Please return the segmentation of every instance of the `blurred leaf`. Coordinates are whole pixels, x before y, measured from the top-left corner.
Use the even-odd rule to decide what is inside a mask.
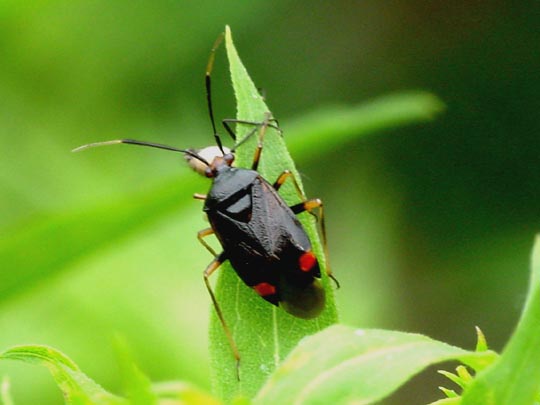
[[[357,106],[344,106],[324,107],[303,116],[295,121],[290,125],[285,125],[287,144],[298,156],[320,153],[359,137],[376,134],[381,131],[409,124],[430,121],[444,111],[445,107],[441,100],[431,93],[417,91],[400,93],[383,96]],[[316,144],[318,148],[314,149],[305,146]]]
[[[171,405],[175,404],[182,405],[218,405],[222,403],[205,392],[195,387],[191,384],[183,382],[166,382],[153,385],[153,391],[160,399],[160,403]]]
[[[150,381],[147,376],[143,373],[135,363],[125,340],[118,336],[115,340],[115,347],[119,365],[120,367],[120,374],[126,396],[132,405],[139,405],[155,404],[157,400],[156,396],[152,391],[152,386]]]
[[[10,385],[9,378],[5,376],[2,380],[0,387],[0,404],[5,405],[14,405],[14,402],[11,396],[10,391]]]
[[[42,365],[48,368],[64,396],[67,404],[82,404],[105,405],[124,405],[128,403],[126,400],[111,394],[106,391],[83,373],[82,373],[74,362],[62,353],[50,347],[37,345],[27,345],[14,347],[0,354],[0,359],[9,360],[17,360],[29,363]]]
[[[254,402],[258,404],[290,403],[329,404],[358,403],[367,404],[378,401],[387,396],[426,367],[435,363],[457,359],[473,367],[491,361],[495,354],[490,352],[477,353],[464,350],[420,335],[393,331],[356,329],[341,325],[336,325],[302,340],[270,378],[257,395]]]
[[[141,231],[155,220],[191,202],[190,198],[184,198],[180,184],[186,185],[195,184],[194,179],[186,174],[184,182],[172,181],[143,194],[132,195],[130,198],[106,203],[86,210],[48,215],[30,220],[14,229],[4,230],[4,237],[0,242],[0,264],[2,268],[10,270],[0,272],[0,303],[18,292],[22,292],[41,282],[50,278],[75,262],[96,252],[101,248],[117,244],[119,239]]]
[[[537,235],[532,255],[532,267],[531,280],[527,300],[523,313],[515,331],[500,357],[492,366],[479,373],[465,391],[463,395],[463,404],[483,404],[487,405],[494,404],[500,405],[509,404],[531,404],[540,402],[540,321],[540,235]]]

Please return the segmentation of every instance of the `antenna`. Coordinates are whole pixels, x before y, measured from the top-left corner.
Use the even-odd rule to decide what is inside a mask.
[[[72,150],[72,152],[79,152],[87,149],[96,147],[113,145],[118,144],[128,144],[140,146],[150,147],[183,153],[188,155],[200,161],[209,167],[209,163],[203,158],[192,150],[185,149],[181,149],[162,144],[135,140],[133,139],[119,139],[117,140],[113,140],[101,142],[92,143],[80,146]]]
[[[211,94],[211,75],[215,59],[215,54],[223,39],[224,35],[225,34],[221,33],[216,40],[212,48],[208,63],[207,65],[205,77],[206,95],[208,107],[208,110],[216,143],[223,155],[225,154],[219,134],[217,132],[213,110]]]

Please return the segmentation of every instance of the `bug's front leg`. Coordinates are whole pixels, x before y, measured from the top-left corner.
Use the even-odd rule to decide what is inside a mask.
[[[202,230],[197,233],[197,237],[199,241],[214,257],[218,257],[217,253],[215,251],[204,239],[206,237],[210,235],[215,234],[215,231],[211,228],[207,228]]]
[[[260,126],[264,125],[264,122],[250,121],[246,120],[232,119],[223,119],[222,122],[223,126],[235,142],[238,137],[232,128],[230,124],[241,124],[245,125],[256,126],[238,142],[235,145],[235,149],[236,149],[253,135],[254,135]],[[269,118],[267,126],[272,128],[276,130],[281,134],[282,132],[280,128],[277,120],[273,118]]]
[[[209,227],[202,230],[197,233],[197,238],[202,245],[215,257],[217,257],[218,256],[214,249],[204,240],[204,238],[216,233],[213,229]],[[194,198],[200,200],[206,200],[207,195],[197,193],[195,195],[194,193]]]

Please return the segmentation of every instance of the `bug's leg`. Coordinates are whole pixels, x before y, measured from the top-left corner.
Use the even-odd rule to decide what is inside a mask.
[[[234,151],[241,145],[253,136],[257,131],[261,123],[254,123],[252,124],[256,126],[246,134],[240,141],[235,143],[233,150]],[[224,120],[222,121],[224,126],[227,131],[236,142],[237,137],[235,133],[229,125],[228,122],[238,122],[237,120]],[[239,122],[241,123],[248,123],[246,122]]]
[[[265,124],[265,122],[260,122],[243,120],[233,119],[223,119],[222,123],[224,127],[231,137],[236,141],[237,136],[233,129],[231,128],[230,124],[237,124],[250,125],[255,127],[250,131],[239,141],[235,145],[233,151],[235,150],[253,136],[261,126]],[[267,126],[276,130],[282,135],[282,131],[279,127],[278,121],[274,118],[270,118],[266,120]]]
[[[236,134],[232,128],[230,124],[240,124],[249,125],[259,127],[265,122],[249,121],[250,120],[229,119],[222,119],[222,123],[224,127],[234,140],[237,138]],[[266,121],[268,121],[268,126],[280,132],[281,134],[282,130],[279,128],[279,124],[276,118],[270,118]],[[250,135],[246,136],[249,138]],[[241,141],[244,142],[244,140]]]
[[[258,137],[257,146],[255,150],[254,156],[251,169],[255,171],[257,170],[263,148],[264,138],[271,119],[271,113],[267,112],[265,115],[265,120],[261,123]]]
[[[294,174],[289,170],[284,170],[278,177],[276,181],[274,182],[273,187],[277,192],[289,177],[292,180],[296,191],[299,196],[304,203],[307,199],[300,187],[300,186]],[[299,212],[308,211],[312,215],[319,221],[319,217],[311,210],[305,209]],[[322,209],[322,201],[321,203],[321,211]],[[326,238],[325,234],[323,237]],[[302,203],[297,205],[302,205]],[[325,240],[324,241],[326,244]]]
[[[193,196],[194,199],[201,200],[203,201],[206,200],[207,196],[208,195],[197,193],[196,192]]]
[[[289,170],[285,170],[272,185],[277,192],[287,179],[291,178],[298,194],[304,201],[301,202],[290,207],[295,214],[298,214],[306,211],[315,216],[318,220],[321,231],[324,253],[326,261],[326,273],[334,282],[339,289],[340,285],[338,281],[333,275],[329,263],[329,257],[327,241],[325,221],[324,217],[323,202],[319,199],[310,199],[306,200],[304,195],[293,173]],[[317,209],[317,213],[313,212]]]
[[[298,194],[302,199],[303,200],[307,200],[297,181],[295,176],[294,175],[290,170],[284,170],[277,179],[274,183],[273,186],[277,192],[280,188],[288,178],[291,178],[293,182],[295,188]]]
[[[294,174],[289,170],[284,170],[280,175],[276,181],[274,182],[273,187],[277,192],[289,177],[292,180],[296,191],[299,196],[302,200],[302,201],[306,201],[307,199],[300,187],[300,186]],[[311,210],[303,210],[308,212],[312,215],[318,220],[320,218]]]
[[[206,237],[215,233],[213,229],[211,228],[207,228],[202,230],[197,233],[197,237],[201,244],[215,257],[217,257],[217,255],[215,251],[204,239]]]
[[[322,238],[323,246],[324,253],[326,261],[326,272],[327,276],[333,280],[337,288],[341,288],[339,282],[333,275],[330,266],[329,261],[329,257],[327,241],[326,229],[324,216],[323,203],[320,199],[316,198],[314,199],[309,199],[302,202],[294,205],[290,207],[292,211],[296,214],[298,214],[306,211],[316,216],[318,220],[320,226]],[[313,213],[317,209],[317,214]]]
[[[228,326],[225,321],[223,314],[210,284],[209,278],[219,267],[226,259],[225,253],[223,252],[216,256],[212,262],[208,265],[203,274],[204,276],[204,281],[214,306],[216,313],[231,347],[234,357],[236,361],[236,365],[237,379],[240,380],[239,373],[240,355],[236,344],[234,340],[231,332]]]
[[[234,119],[223,119],[222,122],[223,127],[224,127],[227,132],[235,142],[237,137],[236,134],[229,124],[230,123],[236,123],[236,120]]]

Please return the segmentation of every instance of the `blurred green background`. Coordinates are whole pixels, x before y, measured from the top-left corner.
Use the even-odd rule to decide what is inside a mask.
[[[60,214],[84,217],[84,213],[117,201],[120,211],[139,196],[169,184],[179,187],[178,210],[171,209],[156,220],[140,217],[145,226],[117,239],[104,230],[87,228],[104,240],[98,248],[73,258],[49,251],[51,270],[30,279],[18,274],[18,263],[44,254],[42,246],[25,246],[24,252],[0,263],[0,349],[23,343],[47,343],[69,354],[87,374],[113,392],[121,390],[111,337],[118,332],[127,338],[141,366],[153,380],[186,379],[208,389],[207,323],[210,303],[200,275],[211,258],[194,235],[206,225],[198,203],[190,196],[209,187],[203,178],[182,185],[173,178],[188,170],[178,156],[143,149],[113,148],[71,154],[72,147],[93,141],[129,137],[185,147],[205,146],[212,142],[204,97],[203,74],[211,45],[226,23],[231,25],[237,48],[255,83],[266,90],[268,104],[284,129],[323,106],[357,104],[391,92],[421,88],[436,93],[447,105],[447,112],[433,123],[407,127],[321,151],[316,144],[306,144],[313,157],[297,161],[309,194],[325,200],[332,265],[343,287],[335,294],[344,324],[418,332],[466,348],[474,347],[474,325],[481,326],[493,348],[500,351],[516,324],[525,295],[533,236],[540,228],[540,125],[538,120],[540,84],[540,2],[478,2],[282,1],[83,1],[0,1],[0,242],[5,244]],[[0,375],[9,375],[17,404],[61,404],[62,398],[47,371],[22,364],[1,363]],[[431,370],[420,383],[412,384],[384,403],[421,403],[441,397],[436,387],[447,382]],[[218,55],[214,77],[216,115],[221,118],[234,117],[235,109],[223,51]]]

